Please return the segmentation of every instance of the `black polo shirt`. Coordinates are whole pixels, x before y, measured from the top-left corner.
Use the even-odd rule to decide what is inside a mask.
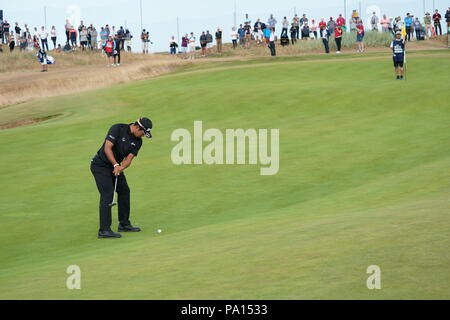
[[[121,163],[125,157],[126,157],[131,153],[135,156],[137,156],[142,144],[142,139],[134,136],[131,132],[129,124],[114,124],[109,130],[106,136],[105,141],[102,146],[92,160],[92,164],[105,167],[113,167],[113,166],[108,159],[104,151],[104,148],[106,140],[110,141],[114,144],[112,148],[113,153],[115,158],[118,163]]]

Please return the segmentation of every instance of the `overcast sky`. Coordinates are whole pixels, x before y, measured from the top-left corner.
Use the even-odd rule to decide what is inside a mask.
[[[164,1],[142,0],[143,27],[149,31],[153,43],[151,47],[152,51],[168,51],[168,43],[171,36],[177,37],[177,17],[179,17],[180,38],[183,34],[193,31],[197,35],[204,30],[209,30],[213,33],[220,26],[224,32],[224,41],[230,41],[229,33],[234,22],[234,5],[236,1],[238,24],[242,22],[247,12],[253,22],[259,17],[265,22],[271,12],[280,23],[284,16],[292,19],[295,9],[298,15],[306,13],[308,17],[318,20],[323,17],[328,18],[344,12],[344,0],[297,1],[291,0],[190,0]],[[12,0],[0,0],[0,7],[4,12],[4,17],[13,25],[17,20],[22,27],[25,22],[31,27],[44,25],[44,6],[46,7],[47,27],[56,26],[59,37],[58,41],[62,44],[65,19],[70,18],[75,21],[77,27],[81,18],[87,24],[93,23],[97,28],[106,24],[127,27],[134,34],[133,51],[140,51],[140,45],[139,38],[141,25],[140,10],[140,0]],[[431,12],[433,8],[433,0],[379,0],[369,1],[347,0],[347,18],[351,13],[352,9],[358,9],[361,2],[363,20],[367,20],[373,11],[390,16],[402,16],[409,12],[423,18],[424,9]],[[449,4],[448,0],[434,0],[435,7],[444,13]]]

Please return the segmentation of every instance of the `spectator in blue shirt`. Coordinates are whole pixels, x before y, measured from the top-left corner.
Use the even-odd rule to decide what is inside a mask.
[[[245,34],[246,32],[241,23],[240,25],[240,29],[239,27],[237,34],[238,32],[239,38],[239,44],[242,46],[246,45],[245,44]]]
[[[415,17],[409,14],[411,13],[407,13],[407,15],[404,19],[405,27],[407,36],[406,37],[409,42],[410,40],[412,27],[413,21],[413,17]]]

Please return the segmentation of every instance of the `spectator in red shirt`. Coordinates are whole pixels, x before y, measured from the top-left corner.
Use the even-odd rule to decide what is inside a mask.
[[[357,22],[356,26],[357,34],[357,38],[356,40],[358,45],[358,49],[357,52],[364,52],[364,36],[365,34],[364,27],[363,23],[361,19],[358,19]]]
[[[438,28],[441,36],[442,34],[441,24],[440,21],[442,18],[440,14],[437,9],[436,9],[434,14],[433,14],[432,18],[434,22],[434,26],[436,34],[437,37],[438,33]]]
[[[336,20],[336,22],[337,26],[341,27],[345,27],[346,21],[345,22],[345,18],[342,17],[342,14],[339,14],[339,16]]]
[[[325,21],[324,22],[324,18],[322,18],[318,25],[319,26],[320,36],[322,39],[323,37],[323,33],[326,29],[327,25]]]
[[[341,46],[342,36],[343,32],[342,27],[339,26],[334,29],[335,38],[335,42],[336,42],[337,49],[336,53],[339,54],[341,53]]]

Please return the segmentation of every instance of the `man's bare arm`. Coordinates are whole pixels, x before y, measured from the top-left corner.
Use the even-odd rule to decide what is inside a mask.
[[[124,169],[128,168],[130,166],[133,159],[135,157],[134,154],[131,153],[123,160],[121,165],[123,168]]]

